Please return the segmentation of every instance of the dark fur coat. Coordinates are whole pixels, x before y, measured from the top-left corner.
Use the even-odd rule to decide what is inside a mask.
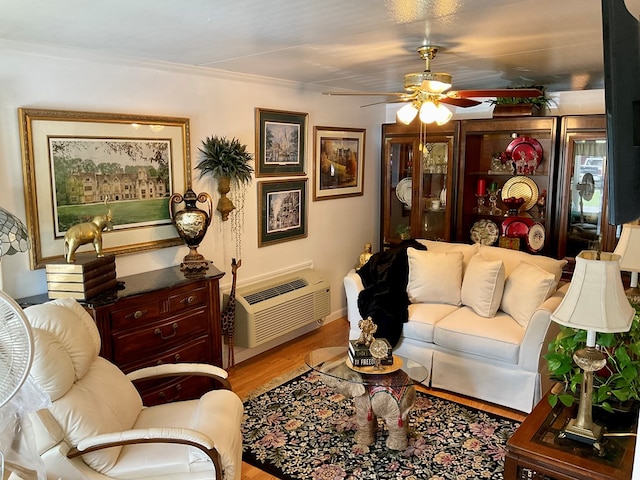
[[[408,310],[409,300],[406,291],[408,276],[408,269],[407,248],[411,247],[420,250],[426,250],[425,246],[414,240],[407,240],[398,245],[377,253],[372,256],[366,264],[357,271],[361,278],[364,286],[358,297],[358,307],[362,318],[371,317],[378,327],[375,334],[375,338],[386,338],[392,346],[396,345],[401,335],[403,326],[408,320]]]

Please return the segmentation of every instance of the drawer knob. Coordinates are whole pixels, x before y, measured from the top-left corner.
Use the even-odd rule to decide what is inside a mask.
[[[164,391],[159,392],[159,396],[163,402],[169,403],[178,400],[180,397],[181,387],[182,389],[181,384],[177,384],[175,388],[176,392],[175,396],[171,399],[167,398],[167,396]]]
[[[134,319],[139,319],[144,315],[144,311],[140,310],[136,310],[133,315]]]
[[[159,336],[160,338],[164,340],[169,339],[175,336],[177,332],[178,324],[173,322],[172,327],[173,330],[172,333],[167,335],[164,335],[160,329],[161,328],[157,328],[154,330],[154,334]]]
[[[196,300],[196,297],[192,295],[189,296],[181,300],[182,303],[188,305],[192,303]]]

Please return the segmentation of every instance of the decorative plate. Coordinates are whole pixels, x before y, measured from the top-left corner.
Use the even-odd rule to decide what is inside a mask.
[[[348,357],[346,360],[346,363],[349,368],[357,372],[367,374],[385,374],[394,372],[399,370],[403,367],[403,362],[401,358],[393,354],[393,365],[380,365],[380,367],[370,366],[354,366]]]
[[[409,208],[411,208],[412,188],[412,177],[406,177],[399,181],[396,187],[396,195],[399,201],[406,205]]]
[[[537,166],[541,164],[543,157],[543,150],[541,144],[535,139],[531,137],[517,137],[508,144],[506,152],[513,161],[522,160],[528,163],[534,159]]]
[[[536,223],[530,227],[526,238],[528,247],[530,251],[534,252],[538,252],[544,247],[546,234],[543,224]]]
[[[502,200],[512,197],[520,197],[525,199],[524,203],[520,208],[520,212],[528,211],[530,209],[536,204],[539,195],[539,191],[536,183],[528,177],[524,176],[515,176],[506,181],[502,188],[501,195]]]
[[[492,220],[482,219],[474,224],[471,229],[471,238],[475,243],[479,243],[483,245],[493,245],[499,237],[499,231],[497,226]]]
[[[503,234],[504,236],[513,238],[516,237],[526,237],[529,231],[530,226],[527,222],[517,217],[507,217],[502,225]]]

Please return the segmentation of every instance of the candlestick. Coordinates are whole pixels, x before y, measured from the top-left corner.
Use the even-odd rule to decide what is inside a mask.
[[[486,180],[484,179],[479,179],[477,185],[477,194],[478,196],[482,196],[486,195]]]

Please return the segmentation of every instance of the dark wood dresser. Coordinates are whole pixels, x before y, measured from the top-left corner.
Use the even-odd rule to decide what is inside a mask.
[[[81,303],[94,318],[102,340],[101,355],[115,364],[126,373],[144,367],[166,363],[205,363],[222,367],[222,341],[220,315],[219,279],[225,274],[211,265],[203,276],[188,277],[176,266],[118,278],[123,285],[116,291],[107,292]],[[157,380],[136,382],[145,405],[151,405],[199,397],[206,391],[212,388],[212,380],[202,377],[170,377]],[[23,299],[23,304],[42,303],[32,299]]]

